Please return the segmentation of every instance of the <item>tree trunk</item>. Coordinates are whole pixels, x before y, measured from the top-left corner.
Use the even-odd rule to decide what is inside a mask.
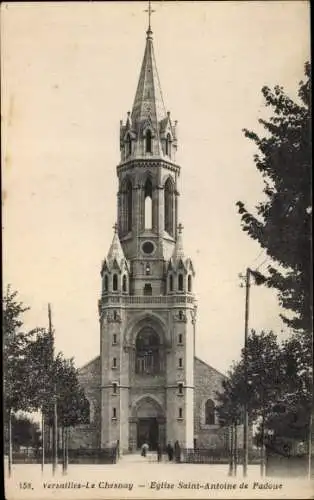
[[[66,460],[66,450],[65,433],[65,428],[63,424],[61,430],[62,448],[62,473],[65,474],[65,470],[66,466],[65,464]]]
[[[9,409],[9,420],[8,425],[9,441],[8,460],[8,473],[9,477],[11,477],[12,471],[12,460],[13,456],[12,449],[12,411],[13,410]]]
[[[234,467],[234,471],[233,475],[236,476],[237,474],[237,466],[238,458],[237,456],[238,452],[238,448],[237,431],[237,424],[235,421],[234,426],[234,461],[233,459]]]
[[[57,394],[56,385],[55,383],[54,390],[54,395],[53,416],[53,451],[52,464],[52,468],[53,476],[56,472],[58,461],[58,428],[57,407]]]
[[[229,428],[230,446],[229,451],[230,449],[229,462],[229,471],[228,475],[231,476],[233,475],[233,458],[234,460],[233,451],[233,426],[232,424]]]
[[[264,444],[265,438],[265,419],[264,408],[263,411],[262,415],[261,432],[261,441],[260,460],[260,476],[263,477],[264,477],[265,461]]]
[[[68,464],[68,429],[66,426],[65,431],[65,451],[66,449],[65,458],[65,471],[67,474]]]
[[[44,470],[45,458],[45,422],[44,413],[42,409],[42,412],[42,449],[42,457],[41,468],[42,474]]]

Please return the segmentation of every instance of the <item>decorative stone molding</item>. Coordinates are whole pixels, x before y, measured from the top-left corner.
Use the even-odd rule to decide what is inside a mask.
[[[187,318],[185,312],[181,311],[179,311],[179,312],[175,314],[174,319],[174,321],[178,322],[182,322],[186,323],[187,322]]]
[[[193,310],[190,311],[191,317],[192,326],[193,325],[197,324],[196,323],[197,311],[197,307],[195,306]]]
[[[135,160],[133,159],[122,162],[117,166],[117,173],[124,172],[131,169],[135,167],[143,168],[147,168],[162,167],[167,169],[176,173],[180,173],[180,167],[174,163],[163,160],[150,160],[138,158]]]
[[[121,318],[120,314],[116,311],[109,311],[107,314],[107,321],[108,323],[112,323],[116,322],[121,323]]]

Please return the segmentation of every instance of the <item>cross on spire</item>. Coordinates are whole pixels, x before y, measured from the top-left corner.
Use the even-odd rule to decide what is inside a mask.
[[[151,8],[151,0],[148,0],[148,9],[145,10],[145,12],[148,12],[148,32],[151,32],[151,14],[155,12],[156,11]]]

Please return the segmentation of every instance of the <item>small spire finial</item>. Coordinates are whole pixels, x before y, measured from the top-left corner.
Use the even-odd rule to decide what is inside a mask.
[[[148,12],[148,26],[147,35],[151,35],[152,34],[151,25],[151,14],[155,12],[151,7],[151,0],[148,0],[148,9],[145,10],[145,12]]]
[[[118,225],[116,222],[113,227],[115,235],[118,231]]]
[[[183,226],[181,223],[178,225],[178,230],[179,234],[182,234]]]

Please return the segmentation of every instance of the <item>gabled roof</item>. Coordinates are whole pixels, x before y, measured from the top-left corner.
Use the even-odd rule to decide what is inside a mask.
[[[123,251],[118,234],[117,225],[114,225],[114,234],[112,242],[107,256],[102,265],[102,270],[106,269],[110,270],[114,268],[121,270],[126,266],[128,270],[128,264]]]
[[[223,379],[227,379],[228,377],[224,374],[215,368],[211,365],[208,364],[208,363],[196,356],[194,356],[194,362],[203,364],[204,365],[209,369],[215,372],[220,375]],[[195,368],[195,365],[194,366]]]
[[[171,270],[177,271],[179,269],[184,269],[187,273],[190,269],[194,275],[195,274],[193,264],[191,258],[186,256],[184,250],[183,246],[182,231],[183,228],[181,224],[178,225],[177,232],[176,241],[172,256],[168,262],[167,268],[167,272]]]
[[[125,259],[124,253],[120,242],[117,230],[115,228],[115,230],[112,242],[107,256],[107,260],[108,262],[112,262],[115,260],[118,262]]]

